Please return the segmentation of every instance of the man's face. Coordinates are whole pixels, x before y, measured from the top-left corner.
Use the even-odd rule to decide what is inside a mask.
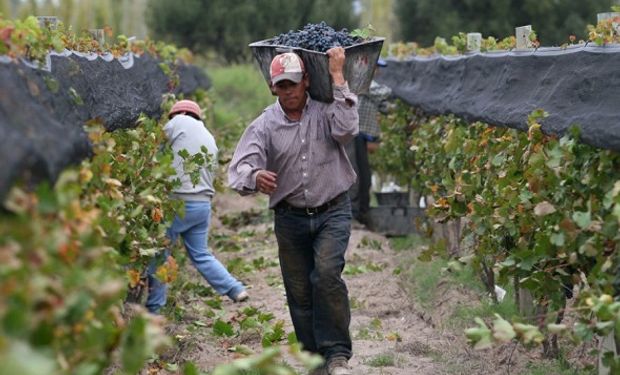
[[[309,82],[305,75],[304,78],[298,83],[288,80],[281,81],[272,86],[274,93],[278,96],[280,104],[285,111],[297,111],[303,109],[306,101],[306,89],[308,88]]]

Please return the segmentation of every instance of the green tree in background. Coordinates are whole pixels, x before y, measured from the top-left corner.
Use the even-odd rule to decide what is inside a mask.
[[[0,12],[6,17],[24,18],[29,15],[55,15],[76,31],[111,26],[114,33],[171,41],[199,52],[215,52],[229,62],[247,61],[249,54],[248,43],[268,38],[287,31],[300,29],[306,24],[324,21],[336,29],[346,28],[351,29],[373,23],[377,35],[384,36],[391,40],[417,41],[424,45],[431,45],[436,36],[449,37],[458,33],[477,31],[486,36],[504,37],[514,35],[514,27],[531,24],[543,45],[557,45],[566,42],[571,34],[585,39],[586,25],[596,23],[596,13],[609,11],[612,4],[620,0],[383,0],[146,0],[0,0]],[[354,3],[361,14],[355,13]]]
[[[360,20],[353,15],[353,1],[349,0],[342,0],[338,1],[330,0],[315,0],[313,1],[301,1],[302,5],[304,3],[311,4],[311,11],[309,12],[308,17],[303,17],[298,28],[302,27],[308,23],[317,23],[321,21],[325,21],[329,25],[338,30],[342,28],[347,28],[350,30],[353,28],[357,28]]]
[[[514,34],[514,27],[531,24],[543,45],[557,45],[568,41],[569,35],[573,34],[581,38],[586,37],[586,25],[596,23],[596,13],[609,11],[614,0],[462,0],[395,0],[396,15],[400,23],[400,37],[407,41],[416,41],[426,45],[432,44],[435,36],[449,37],[460,32],[480,32],[486,36],[506,37]]]
[[[173,2],[166,0],[149,0],[147,7],[147,24],[153,38],[171,41],[199,52],[212,51],[217,53],[227,61],[238,62],[247,60],[250,55],[247,45],[254,41],[268,38],[290,30],[296,30],[308,23],[317,23],[324,20],[331,26],[337,29],[346,27],[350,29],[358,26],[358,21],[353,12],[353,0],[258,0],[254,1],[234,0],[211,0],[207,1],[191,0],[178,0]]]
[[[134,35],[141,39],[149,36],[145,18],[145,12],[147,4],[147,0],[116,0],[116,3],[121,4],[122,13],[120,18],[121,24],[121,33],[130,36]]]
[[[57,15],[58,15],[63,22],[68,22],[64,20],[71,20],[73,12],[75,12],[76,7],[75,0],[60,0],[59,3],[59,7]]]
[[[11,13],[11,7],[9,1],[10,0],[0,0],[0,14],[5,15],[3,16],[8,17]]]
[[[76,31],[91,29],[97,27],[93,23],[94,16],[93,11],[94,10],[91,6],[92,0],[80,0],[77,4],[76,9],[74,13],[75,17],[69,20],[62,20],[63,22],[68,23],[72,25]]]
[[[41,15],[43,14],[39,14],[38,5],[36,1],[34,0],[29,0],[21,2],[19,4],[18,16],[23,19],[24,18],[28,16],[34,14]]]
[[[586,26],[589,24],[596,24],[597,20],[597,13],[611,11],[611,6],[618,1],[608,0],[592,0],[584,1],[572,0],[574,1],[566,0],[557,1],[551,0],[525,0],[525,7],[528,11],[526,16],[531,22],[541,41],[549,41],[555,44],[560,44],[566,42],[569,35],[573,34],[583,39],[587,39]]]
[[[77,32],[85,30],[110,26],[115,35],[124,34],[128,36],[136,36],[141,39],[147,38],[147,31],[144,17],[146,0],[0,0],[0,12],[7,18],[24,18],[30,15],[41,16],[57,16],[66,25],[70,26]]]
[[[366,27],[369,24],[373,26],[376,35],[387,38],[384,45],[391,43],[398,34],[397,20],[394,10],[394,0],[360,0],[361,10],[361,19],[360,23],[362,27]]]
[[[110,2],[107,0],[98,0],[93,4],[94,12],[94,23],[95,28],[102,28],[107,25],[111,25],[111,19],[110,15],[111,11]]]

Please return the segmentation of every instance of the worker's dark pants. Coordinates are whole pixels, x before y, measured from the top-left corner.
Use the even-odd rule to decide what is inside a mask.
[[[349,190],[349,194],[351,202],[353,218],[366,225],[370,201],[371,175],[371,171],[369,163],[367,147],[367,141],[363,135],[357,135],[346,147],[348,157],[357,175],[356,181]]]
[[[349,240],[351,228],[351,207],[349,198],[345,195],[345,199],[340,199],[338,203],[321,213],[310,215],[283,207],[275,207],[275,229],[279,250],[279,259],[290,312],[297,337],[305,350],[321,354],[326,359],[336,356],[352,357],[352,345],[349,331],[350,319],[350,310],[347,287],[341,276],[345,263],[345,254]]]

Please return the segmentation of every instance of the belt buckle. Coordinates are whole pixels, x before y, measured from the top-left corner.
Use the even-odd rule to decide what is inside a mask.
[[[305,209],[306,213],[308,216],[312,216],[316,214],[317,212],[317,208],[306,207]]]

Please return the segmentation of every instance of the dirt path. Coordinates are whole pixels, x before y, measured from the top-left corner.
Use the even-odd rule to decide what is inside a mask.
[[[351,333],[354,339],[354,355],[350,364],[361,374],[390,374],[394,375],[417,374],[437,374],[441,372],[432,357],[432,348],[440,345],[440,340],[431,326],[422,320],[410,304],[407,295],[400,286],[393,271],[399,266],[397,258],[384,237],[361,229],[353,229],[350,245],[347,256],[347,262],[351,267],[377,265],[382,266],[383,270],[366,272],[355,275],[344,275],[350,291],[350,298],[358,304],[352,311]],[[388,366],[378,367],[380,363]]]
[[[454,334],[436,325],[437,318],[417,308],[396,274],[403,265],[405,254],[393,251],[385,237],[360,228],[353,228],[347,255],[347,266],[343,274],[348,286],[352,309],[351,333],[353,338],[354,356],[351,361],[355,374],[427,375],[448,374],[507,374],[507,357],[525,363],[531,355],[518,350],[512,354],[508,345],[489,352],[475,352],[469,349],[462,334]],[[212,370],[216,365],[231,361],[243,355],[238,352],[246,351],[261,352],[261,333],[255,330],[238,330],[230,337],[216,337],[213,333],[213,322],[218,319],[238,326],[245,315],[241,312],[248,307],[273,315],[270,325],[283,320],[286,334],[293,332],[287,308],[277,260],[277,249],[272,229],[272,220],[263,198],[237,196],[230,194],[220,194],[214,203],[213,223],[210,244],[216,255],[225,264],[236,264],[232,272],[249,287],[250,301],[240,304],[235,304],[226,299],[215,297],[217,308],[213,309],[213,303],[206,302],[205,294],[196,296],[196,289],[205,284],[191,266],[185,267],[187,282],[184,289],[176,292],[182,296],[175,312],[178,319],[170,324],[170,333],[177,341],[177,347],[164,355],[162,359],[170,364],[192,361],[202,370]],[[465,290],[454,290],[445,284],[446,301],[456,299],[466,301],[470,298]],[[170,370],[156,373],[176,373],[173,365]],[[300,368],[292,359],[285,357],[294,367]],[[520,373],[513,365],[512,375]]]
[[[432,357],[434,348],[446,345],[431,326],[413,311],[406,293],[400,286],[394,272],[399,265],[396,255],[390,248],[387,238],[354,226],[347,254],[347,266],[344,277],[349,289],[352,306],[351,334],[353,338],[354,354],[351,364],[358,374],[390,374],[394,375],[417,374],[438,374],[442,372]],[[250,285],[251,298],[249,305],[272,312],[277,319],[282,319],[286,322],[285,327],[287,332],[293,331],[286,305],[278,267],[271,267],[262,272],[246,275],[243,281]],[[277,250],[274,236],[270,235],[272,224],[268,223],[255,226],[250,226],[243,229],[267,234],[266,242],[261,246],[249,246],[243,250],[243,256],[253,259],[263,257],[277,260]],[[223,195],[214,204],[218,218],[246,210],[250,207],[256,208],[265,207],[265,202],[254,198],[244,198]],[[225,233],[227,229],[219,220],[214,220],[215,231]],[[224,358],[214,359],[214,363],[221,362]],[[219,256],[225,258],[224,252]]]

